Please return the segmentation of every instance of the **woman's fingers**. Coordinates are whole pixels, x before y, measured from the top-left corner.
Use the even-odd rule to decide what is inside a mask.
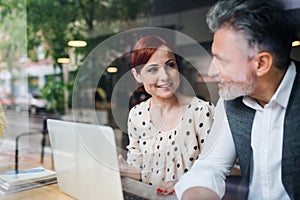
[[[118,157],[118,161],[121,162],[126,162],[122,155],[120,154]]]
[[[164,195],[175,194],[175,190],[173,189],[168,188],[170,189],[164,189],[158,188],[157,191],[158,194]]]
[[[156,190],[158,194],[166,195],[171,194],[175,194],[174,185],[176,184],[177,180],[173,180],[173,181],[162,182],[164,183]]]
[[[119,167],[120,173],[121,171],[121,176],[124,176],[125,175],[124,172],[128,171],[128,164],[127,163],[121,154],[118,156]]]

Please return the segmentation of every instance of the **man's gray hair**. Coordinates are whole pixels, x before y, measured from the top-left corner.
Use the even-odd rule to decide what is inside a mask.
[[[247,41],[249,48],[256,48],[260,51],[264,51],[268,52],[273,56],[274,64],[277,67],[281,69],[286,69],[290,63],[290,54],[292,41],[295,34],[294,29],[290,20],[287,16],[284,10],[284,5],[279,0],[220,0],[212,7],[207,15],[207,23],[211,31],[214,32],[223,27],[228,26],[241,33]]]

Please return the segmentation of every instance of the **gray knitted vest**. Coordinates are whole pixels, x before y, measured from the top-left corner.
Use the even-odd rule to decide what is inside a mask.
[[[291,94],[286,112],[284,123],[283,151],[282,156],[282,182],[288,194],[291,199],[300,199],[300,112],[300,74],[297,73]],[[256,111],[244,105],[242,101],[242,97],[233,100],[224,102],[227,115],[234,142],[238,160],[240,165],[243,181],[243,188],[247,188],[241,197],[242,199],[246,199],[247,195],[250,175],[250,166],[252,162],[251,135],[252,125],[255,113]]]

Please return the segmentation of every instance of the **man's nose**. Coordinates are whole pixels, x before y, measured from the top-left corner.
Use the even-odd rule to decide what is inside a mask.
[[[210,62],[210,66],[208,72],[208,76],[212,77],[212,78],[217,76],[221,73],[220,72],[214,59],[213,59],[211,63]]]

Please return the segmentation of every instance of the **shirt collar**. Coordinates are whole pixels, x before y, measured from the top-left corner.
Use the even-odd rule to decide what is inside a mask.
[[[278,88],[275,93],[272,97],[270,101],[267,105],[271,104],[272,102],[276,102],[283,107],[286,108],[288,104],[289,98],[292,88],[296,74],[296,70],[295,65],[292,61],[290,65],[291,66],[289,66],[285,75]],[[246,96],[244,97],[243,98],[243,103],[248,106],[254,109],[262,109],[255,100],[250,97]]]

